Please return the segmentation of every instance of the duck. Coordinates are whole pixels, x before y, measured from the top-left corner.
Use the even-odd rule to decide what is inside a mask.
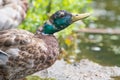
[[[26,15],[28,8],[28,0],[0,0],[0,31],[10,29],[19,27],[17,26],[20,25],[26,17]]]
[[[56,37],[55,38],[54,33],[56,33],[66,28],[73,23],[79,20],[81,20],[89,16],[90,14],[91,13],[73,14],[64,10],[60,10],[58,11],[57,11],[53,14],[50,17],[43,25],[43,26],[38,28],[34,34],[28,31],[20,29],[12,29],[0,31],[0,80],[18,80],[23,79],[27,76],[35,73],[42,70],[46,69],[54,64],[56,60],[57,60],[60,53],[60,47]]]

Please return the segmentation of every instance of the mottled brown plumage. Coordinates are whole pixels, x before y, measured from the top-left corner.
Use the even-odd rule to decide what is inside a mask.
[[[57,58],[59,53],[59,47],[58,43],[56,39],[53,35],[44,35],[36,33],[35,35],[27,31],[23,30],[11,29],[12,30],[8,30],[2,31],[0,33],[0,50],[1,50],[7,53],[8,57],[8,60],[5,65],[1,66],[2,67],[3,67],[1,71],[0,72],[0,78],[2,75],[5,76],[10,80],[15,80],[28,75],[32,74],[36,72],[44,69],[47,68],[53,64]],[[4,67],[5,69],[7,71],[4,71]],[[2,73],[4,72],[5,74]]]

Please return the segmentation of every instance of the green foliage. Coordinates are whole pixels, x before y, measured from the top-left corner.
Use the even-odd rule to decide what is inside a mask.
[[[41,78],[37,76],[29,76],[28,75],[27,80],[55,80],[57,79],[49,78]]]

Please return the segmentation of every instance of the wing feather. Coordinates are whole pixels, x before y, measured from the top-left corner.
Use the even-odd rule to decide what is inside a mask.
[[[4,52],[7,56],[1,53],[1,55],[9,59],[5,59],[9,61],[6,62],[6,61],[1,61],[4,62],[7,72],[5,72],[5,73],[9,79],[10,80],[14,80],[25,77],[26,76],[34,73],[43,69],[47,68],[53,64],[57,58],[57,57],[59,53],[59,46],[55,37],[51,35],[52,36],[45,35],[47,36],[39,35],[35,35],[27,31],[23,30],[13,29],[8,30],[0,31],[0,50]],[[2,60],[2,58],[0,59]]]
[[[35,35],[27,31],[24,30],[16,30],[16,29],[11,29],[11,30],[4,30],[4,31],[0,31],[0,43],[1,43],[1,46],[4,46],[4,47],[11,47],[11,46],[15,46],[16,47],[17,45],[21,45],[22,44],[24,45],[28,43],[30,43],[31,38]],[[15,45],[16,45],[16,46]]]

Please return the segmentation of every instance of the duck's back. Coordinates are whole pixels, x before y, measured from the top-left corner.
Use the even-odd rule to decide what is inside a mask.
[[[10,30],[1,31],[0,34],[0,53],[0,77],[6,78],[5,80],[9,79],[10,80],[14,80],[26,77],[26,76],[49,67],[50,66],[55,62],[59,54],[59,47],[58,43],[56,39],[53,35],[47,35],[37,34],[35,35],[27,31],[23,30],[12,29]]]

